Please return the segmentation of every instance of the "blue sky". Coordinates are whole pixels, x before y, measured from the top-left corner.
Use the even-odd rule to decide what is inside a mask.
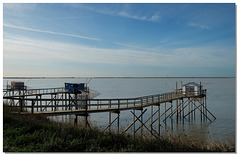
[[[192,4],[188,3],[176,4],[160,4],[82,4],[78,3],[60,4],[55,3],[51,4],[31,4],[3,3],[3,76],[78,76],[86,77],[123,76],[136,77],[140,76],[171,77],[196,77],[200,76],[205,77],[235,77],[236,55],[235,3],[226,4],[222,3]]]

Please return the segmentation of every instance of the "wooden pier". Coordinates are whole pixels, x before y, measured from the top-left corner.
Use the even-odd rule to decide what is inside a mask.
[[[182,88],[169,93],[158,94],[134,98],[108,99],[90,99],[88,93],[72,93],[67,91],[63,88],[49,88],[47,89],[17,90],[3,90],[3,99],[8,102],[11,112],[21,114],[44,115],[48,116],[51,115],[67,115],[71,114],[76,115],[76,122],[78,116],[84,116],[86,120],[86,127],[90,127],[88,120],[88,115],[95,113],[104,112],[109,113],[108,124],[104,130],[105,131],[111,131],[111,127],[113,123],[117,123],[117,132],[120,133],[120,113],[123,111],[130,111],[130,116],[132,113],[133,121],[129,126],[121,130],[122,133],[125,133],[132,129],[134,136],[140,129],[142,134],[143,127],[154,137],[160,136],[160,127],[162,122],[166,123],[168,119],[179,121],[190,120],[194,118],[197,111],[200,113],[201,121],[205,120],[210,122],[217,118],[207,109],[206,96],[206,89],[201,89],[199,93],[183,93]],[[144,121],[143,117],[147,110],[150,110],[150,116]],[[112,119],[112,114],[116,114],[116,118]],[[153,124],[158,125],[158,129],[154,128]],[[136,125],[137,121],[140,125]]]

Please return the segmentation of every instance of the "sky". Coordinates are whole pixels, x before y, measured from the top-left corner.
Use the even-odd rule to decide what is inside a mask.
[[[152,3],[134,3],[130,4],[126,3],[103,4],[73,3],[3,3],[3,76],[6,77],[16,76],[21,77],[50,77],[55,76],[74,77],[235,77],[236,73],[236,9],[234,3]]]

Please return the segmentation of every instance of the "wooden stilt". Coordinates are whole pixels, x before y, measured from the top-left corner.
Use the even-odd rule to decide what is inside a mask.
[[[159,102],[158,109],[158,118],[159,116],[158,123],[158,134],[159,132],[158,136],[162,135],[161,134],[160,131],[161,131],[160,126],[161,128],[160,121],[160,104]]]
[[[178,100],[176,100],[176,112],[177,124],[178,122]]]
[[[120,112],[118,110],[118,122],[117,120],[118,129],[117,127],[118,131],[117,133],[119,134],[120,125],[119,127],[120,123]]]
[[[184,106],[184,102],[182,98],[182,119],[184,123],[184,111],[185,107]]]
[[[152,127],[153,119],[153,104],[151,107],[151,125],[150,123],[151,131],[151,137],[152,139],[153,129],[153,125]]]
[[[143,121],[143,110],[141,110],[141,121]],[[143,128],[141,126],[141,139],[143,135]],[[135,114],[134,116],[136,117]]]
[[[206,108],[207,110],[207,105],[206,96],[204,96],[205,100],[205,113],[207,117],[207,111]]]
[[[166,102],[165,104],[165,110],[164,114],[165,112],[164,116],[165,114],[165,120],[166,118],[166,111],[167,113],[166,108]]]
[[[133,110],[133,122],[135,122],[135,115],[134,117],[135,113],[135,110]],[[133,125],[134,128],[133,130],[134,134],[134,139],[135,137],[135,123],[133,124],[134,126]]]
[[[189,100],[189,97],[188,99],[189,103],[188,104],[188,113],[190,113],[190,111],[191,104]],[[190,114],[189,114],[188,118],[190,122]]]
[[[111,132],[111,112],[109,112],[109,126],[108,129],[109,127],[109,132]]]

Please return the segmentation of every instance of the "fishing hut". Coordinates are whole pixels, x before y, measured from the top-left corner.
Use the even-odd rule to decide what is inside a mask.
[[[66,91],[73,93],[83,93],[81,92],[86,90],[88,89],[84,87],[87,86],[83,83],[65,83],[65,87]]]
[[[24,89],[25,92],[14,92],[20,90],[3,90],[3,99],[9,101],[9,106],[13,113],[40,115],[76,115],[75,122],[77,122],[77,116],[84,116],[86,120],[86,127],[91,128],[87,117],[91,114],[103,112],[108,114],[108,125],[102,130],[111,132],[111,128],[115,124],[117,129],[117,133],[127,133],[135,135],[141,130],[141,137],[143,132],[143,129],[151,135],[151,137],[160,137],[161,127],[164,124],[175,121],[176,123],[181,122],[195,120],[197,112],[199,113],[201,121],[212,122],[216,117],[208,110],[206,100],[207,90],[202,87],[201,82],[198,84],[194,82],[190,82],[183,85],[178,89],[176,82],[176,90],[166,93],[162,93],[132,98],[126,98],[104,99],[95,98],[96,95],[91,97],[91,94],[97,93],[93,90],[89,90],[86,83],[65,83],[63,88],[32,89]],[[120,125],[121,121],[120,116],[123,111],[129,113],[129,118],[133,117],[131,122],[125,129],[125,125],[120,131]],[[122,123],[126,125],[125,121]]]
[[[24,82],[18,82],[12,81],[11,84],[10,89],[13,90],[24,90],[25,89]]]
[[[202,86],[201,85],[194,82],[189,82],[189,83],[182,85],[182,93],[186,95],[195,95],[196,96],[201,94],[201,90]]]

